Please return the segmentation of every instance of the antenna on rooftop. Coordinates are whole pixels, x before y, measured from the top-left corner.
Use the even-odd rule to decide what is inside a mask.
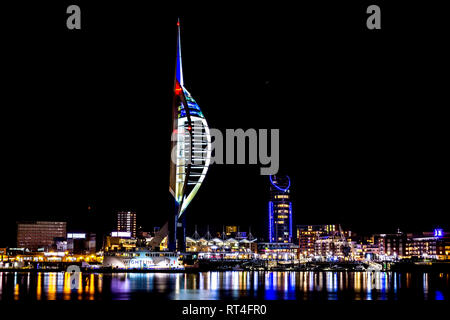
[[[206,241],[207,240],[211,240],[212,238],[211,234],[209,230],[209,224],[207,227],[207,232],[205,236]]]
[[[196,240],[200,239],[200,236],[197,229],[197,225],[195,225],[195,231],[193,235],[193,239]]]

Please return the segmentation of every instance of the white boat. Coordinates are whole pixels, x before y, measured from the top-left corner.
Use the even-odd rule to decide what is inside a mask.
[[[140,250],[138,251],[123,251],[105,252],[103,263],[103,268],[108,268],[128,270],[184,270],[184,266],[178,254],[174,252],[157,252],[146,250]]]
[[[368,271],[381,271],[383,270],[383,266],[381,264],[373,262],[374,261],[369,261],[368,263],[369,265],[367,269],[365,270]]]

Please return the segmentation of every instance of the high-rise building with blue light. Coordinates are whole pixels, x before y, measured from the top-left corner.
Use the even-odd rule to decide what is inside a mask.
[[[268,212],[269,210],[269,242],[274,243],[293,243],[293,238],[292,209],[292,204],[290,196],[290,190],[291,182],[289,177],[284,175],[274,175],[270,177],[270,198]]]

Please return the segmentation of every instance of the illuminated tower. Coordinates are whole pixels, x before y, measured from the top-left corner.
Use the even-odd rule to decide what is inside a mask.
[[[269,214],[269,242],[273,243],[277,242],[288,243],[292,243],[293,239],[292,224],[292,203],[290,197],[290,191],[289,189],[291,184],[290,179],[288,176],[275,175],[270,177],[271,184],[270,189]]]
[[[178,29],[177,42],[176,68],[174,86],[172,146],[170,177],[170,191],[174,198],[175,202],[175,211],[173,216],[169,221],[169,225],[168,246],[170,251],[185,251],[186,225],[186,220],[185,211],[188,206],[198,191],[204,179],[209,167],[211,155],[211,139],[208,125],[205,118],[196,102],[184,86],[181,52],[180,23],[178,19],[177,25]]]
[[[137,234],[136,219],[136,212],[132,211],[121,211],[117,212],[117,231],[122,232],[129,232],[131,236],[131,237],[135,238]]]

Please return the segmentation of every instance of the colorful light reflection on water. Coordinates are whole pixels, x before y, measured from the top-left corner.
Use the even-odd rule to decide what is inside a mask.
[[[231,271],[227,272],[173,273],[128,273],[106,274],[81,274],[79,280],[80,288],[71,290],[69,275],[63,272],[51,273],[0,272],[0,300],[126,300],[137,299],[151,295],[176,300],[208,300],[252,298],[270,300],[397,300],[405,299],[434,300],[448,300],[450,296],[449,291],[449,273],[439,273],[351,272],[252,272]]]

